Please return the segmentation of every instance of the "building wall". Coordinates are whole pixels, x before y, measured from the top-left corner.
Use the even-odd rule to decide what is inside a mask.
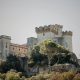
[[[30,46],[36,45],[38,41],[37,42],[37,38],[32,37],[28,37],[30,38],[27,38],[27,45]]]
[[[6,58],[9,54],[9,48],[11,40],[11,38],[12,37],[3,35],[1,36],[0,37],[0,45],[1,55],[2,53],[1,58],[4,60],[6,60]]]
[[[78,59],[78,63],[80,66],[80,59]]]
[[[55,36],[55,34],[51,32],[46,32],[38,34],[37,33],[38,43],[39,43],[47,39],[51,39],[52,40]]]
[[[56,24],[54,25],[50,25],[42,27],[37,28],[36,26],[35,30],[37,34],[38,42],[39,43],[47,39],[51,39],[52,40],[56,37],[62,37],[62,27],[64,26]]]
[[[28,51],[27,46],[20,45],[16,44],[12,44],[11,42],[10,47],[10,53],[15,55],[19,55],[18,56],[22,54],[25,54],[23,55],[27,56],[27,49]]]
[[[22,54],[25,56],[27,56],[28,49],[27,45],[23,45],[15,44],[13,43],[12,45],[11,41],[11,37],[10,36],[2,35],[0,37],[0,59],[5,60],[6,60],[7,56],[9,56],[9,54],[18,55],[18,56],[22,56]]]
[[[31,51],[33,48],[38,42],[37,38],[32,37],[28,37],[30,38],[27,38],[27,40],[28,52],[27,53],[29,54],[27,54],[29,58],[31,54]]]
[[[2,46],[1,42],[1,38],[0,40],[0,60],[2,57],[2,49],[1,44]]]
[[[64,35],[63,38],[63,46],[67,49],[72,52],[72,36],[68,35]]]

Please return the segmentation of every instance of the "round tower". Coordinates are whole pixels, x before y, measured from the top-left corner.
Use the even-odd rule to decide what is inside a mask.
[[[70,31],[64,31],[66,32],[62,32],[63,40],[63,46],[67,49],[72,52],[72,32]]]

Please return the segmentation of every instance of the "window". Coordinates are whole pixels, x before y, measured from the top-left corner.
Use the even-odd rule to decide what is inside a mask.
[[[19,50],[20,52],[20,49]]]
[[[6,44],[6,49],[7,47],[7,42]]]
[[[8,52],[9,51],[5,50],[5,54],[7,55],[4,56],[8,56]]]
[[[43,33],[43,36],[45,36],[45,33]]]

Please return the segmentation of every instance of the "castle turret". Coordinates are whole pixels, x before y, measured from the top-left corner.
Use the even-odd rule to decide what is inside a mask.
[[[6,58],[9,54],[10,46],[11,41],[11,37],[9,36],[1,35],[0,38],[0,58],[3,58],[1,59],[6,60]]]
[[[70,31],[69,31],[62,32],[63,36],[62,34],[63,38],[63,46],[67,49],[72,52],[72,32]]]

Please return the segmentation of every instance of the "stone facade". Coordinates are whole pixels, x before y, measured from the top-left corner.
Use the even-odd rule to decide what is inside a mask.
[[[40,43],[45,40],[48,39],[52,40],[53,41],[58,44],[62,45],[63,46],[68,50],[72,52],[72,32],[70,31],[64,31],[66,32],[62,31],[63,26],[61,25],[56,24],[54,25],[42,26],[38,27],[40,28],[36,27],[35,30],[37,34],[37,39],[39,44]]]
[[[78,59],[78,63],[80,66],[80,59]]]
[[[1,59],[5,60],[8,55],[9,55],[10,45],[11,41],[11,37],[9,36],[1,35],[0,38],[0,59]]]
[[[27,53],[28,57],[30,57],[31,51],[33,48],[38,42],[37,38],[32,37],[28,37],[30,38],[27,38],[27,42],[28,50],[28,55]]]
[[[11,54],[19,56],[24,56],[25,55],[26,56],[27,56],[27,52],[28,48],[26,45],[22,45],[11,43],[11,37],[10,36],[2,35],[0,37],[0,59],[5,60],[6,60],[6,57],[10,55],[8,54]],[[23,55],[22,55],[22,54],[23,54]]]
[[[23,55],[27,56],[27,51],[28,47],[27,49],[26,45],[22,45],[11,43],[10,46],[10,53],[15,55],[20,56],[23,54]]]

